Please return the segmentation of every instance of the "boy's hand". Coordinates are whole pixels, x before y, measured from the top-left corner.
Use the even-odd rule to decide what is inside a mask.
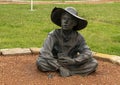
[[[68,65],[75,64],[75,60],[69,57],[60,57],[58,60],[59,63],[63,65]]]

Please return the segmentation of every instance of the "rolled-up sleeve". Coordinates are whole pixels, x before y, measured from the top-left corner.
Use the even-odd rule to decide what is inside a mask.
[[[45,59],[49,64],[57,68],[60,66],[57,61],[54,57],[52,53],[52,51],[54,44],[56,41],[55,37],[53,33],[54,32],[50,33],[49,32],[48,36],[45,41],[42,48],[41,48],[39,57],[41,57]]]
[[[53,47],[55,41],[54,36],[53,36],[50,34],[48,34],[48,36],[45,41],[42,48],[41,47],[40,53],[40,57],[42,57],[46,59],[52,59],[53,57],[52,51]]]

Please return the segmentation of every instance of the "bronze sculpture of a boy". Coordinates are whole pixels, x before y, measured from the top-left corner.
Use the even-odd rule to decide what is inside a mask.
[[[61,76],[65,77],[73,75],[78,74],[82,76],[85,76],[90,74],[96,71],[96,69],[98,65],[97,61],[92,57],[92,53],[90,49],[87,45],[83,37],[80,33],[77,32],[77,30],[81,30],[85,28],[87,25],[87,20],[84,19],[78,16],[78,14],[75,8],[71,7],[68,7],[64,9],[62,8],[56,8],[56,7],[52,10],[51,14],[51,18],[52,22],[61,27],[60,29],[56,29],[48,34],[48,36],[45,41],[43,46],[40,51],[40,54],[38,58],[36,63],[39,70],[44,71],[57,71],[59,72]]]

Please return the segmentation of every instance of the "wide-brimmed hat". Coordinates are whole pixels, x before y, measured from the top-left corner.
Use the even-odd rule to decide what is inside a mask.
[[[61,18],[62,14],[67,12],[68,13],[74,17],[75,17],[78,23],[77,24],[73,29],[76,30],[80,30],[86,27],[88,22],[86,22],[88,21],[83,18],[78,16],[78,13],[75,8],[71,7],[68,7],[64,9],[63,8],[59,8],[55,7],[52,11],[51,14],[51,18],[52,22],[59,26],[61,26]]]

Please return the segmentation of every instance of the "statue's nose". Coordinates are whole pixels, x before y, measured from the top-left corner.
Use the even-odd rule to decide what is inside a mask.
[[[66,25],[68,23],[68,19],[67,18],[64,22]]]

